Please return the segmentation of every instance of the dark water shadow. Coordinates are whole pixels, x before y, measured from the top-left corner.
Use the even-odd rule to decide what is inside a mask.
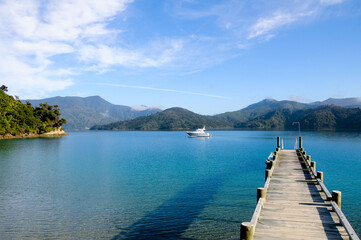
[[[124,229],[117,235],[112,238],[112,240],[125,239],[135,239],[140,240],[145,239],[149,240],[170,239],[190,239],[188,238],[182,238],[181,236],[198,216],[213,197],[229,175],[220,175],[204,179],[198,182],[193,183],[157,208],[130,226]]]

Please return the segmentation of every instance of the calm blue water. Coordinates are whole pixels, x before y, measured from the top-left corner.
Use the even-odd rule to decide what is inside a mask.
[[[249,221],[253,213],[256,202],[256,188],[264,185],[265,158],[276,148],[276,136],[283,136],[285,148],[293,148],[298,132],[244,131],[223,132],[212,132],[213,137],[208,139],[186,138],[184,132],[82,132],[58,139],[0,140],[0,239],[239,239],[239,226],[242,221]],[[317,170],[324,170],[324,181],[329,190],[342,190],[342,209],[357,232],[361,235],[361,141],[361,133],[312,133],[303,133],[305,149],[317,163]]]

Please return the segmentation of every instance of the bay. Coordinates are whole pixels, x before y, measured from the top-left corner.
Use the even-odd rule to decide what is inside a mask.
[[[256,205],[256,189],[264,184],[265,161],[271,151],[275,151],[277,135],[283,138],[284,148],[293,148],[298,132],[286,131],[214,131],[211,138],[187,138],[184,132],[71,132],[70,136],[56,139],[33,139],[0,141],[0,239],[239,239],[239,228],[242,221],[249,221]],[[342,190],[342,209],[359,235],[361,235],[361,207],[358,201],[361,197],[361,133],[319,132],[303,132],[304,147],[317,163],[317,170],[324,171],[324,181],[329,190]]]

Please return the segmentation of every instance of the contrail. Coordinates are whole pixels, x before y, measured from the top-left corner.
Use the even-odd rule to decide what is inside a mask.
[[[157,91],[172,92],[186,94],[203,96],[216,98],[225,99],[230,99],[230,98],[223,96],[214,95],[202,93],[185,91],[170,89],[157,88],[144,86],[125,85],[121,84],[102,83],[97,83],[96,85],[110,86],[117,87],[126,88],[141,89]]]

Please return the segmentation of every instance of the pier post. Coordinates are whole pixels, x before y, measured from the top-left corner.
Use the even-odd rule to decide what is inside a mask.
[[[302,146],[302,137],[300,135],[299,140],[299,147],[301,150]]]
[[[311,162],[311,166],[314,170],[316,173],[316,162],[312,161]]]
[[[267,181],[267,178],[270,177],[271,177],[271,170],[270,169],[266,169],[265,172],[265,181]]]
[[[339,207],[341,210],[341,191],[336,191],[335,189],[332,193],[332,201],[334,201]]]
[[[316,173],[316,162],[311,162],[311,166]]]
[[[307,157],[307,161],[311,161],[311,156],[309,154]]]
[[[240,239],[243,240],[253,240],[254,230],[254,225],[250,222],[242,222],[241,227],[241,234]]]
[[[280,148],[280,137],[277,137],[277,148]]]
[[[266,199],[266,189],[264,188],[257,188],[257,204],[260,198],[262,198]]]
[[[318,171],[317,174],[317,178],[321,180],[322,183],[323,181],[323,172],[322,171]]]
[[[266,165],[266,169],[271,169],[272,165],[271,161],[267,160],[266,163],[267,167]]]
[[[271,168],[275,166],[276,162],[275,161],[271,161]]]

